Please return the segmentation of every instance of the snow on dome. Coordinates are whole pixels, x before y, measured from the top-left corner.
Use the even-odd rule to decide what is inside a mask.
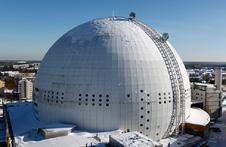
[[[186,118],[185,123],[195,124],[197,125],[206,126],[210,121],[210,117],[208,113],[203,110],[199,108],[190,108],[190,115]]]
[[[121,17],[111,17],[109,18],[96,19],[80,25],[74,28],[65,34],[58,40],[54,43],[45,56],[40,66],[35,84],[34,97],[34,108],[37,118],[46,122],[60,122],[73,123],[80,128],[92,131],[106,131],[120,129],[130,131],[138,131],[154,139],[159,139],[165,136],[170,135],[175,128],[174,125],[179,126],[184,115],[187,115],[190,105],[190,86],[188,77],[183,63],[173,47],[166,41],[162,41],[160,34],[150,27],[134,19],[133,20]],[[179,104],[185,100],[184,108]]]

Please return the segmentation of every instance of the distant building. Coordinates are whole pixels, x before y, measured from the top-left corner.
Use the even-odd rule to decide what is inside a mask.
[[[40,64],[41,63],[33,63],[29,65],[33,65],[32,66],[34,69],[38,69]]]
[[[192,83],[191,86],[191,97],[193,105],[201,104],[202,105],[198,105],[203,109],[209,114],[212,119],[215,119],[221,116],[222,104],[222,92],[215,87],[216,86],[212,84],[196,83]]]
[[[3,93],[6,94],[12,94],[13,90],[14,89],[11,89],[3,88]]]
[[[226,89],[226,71],[222,71],[222,89],[225,93]]]
[[[199,70],[191,69],[187,69],[187,72],[189,76],[190,81],[193,82],[198,82],[202,80],[201,77],[200,72],[199,74]]]
[[[222,68],[216,68],[215,71],[215,83],[217,90],[220,90],[221,92],[222,88]]]
[[[34,84],[30,81],[26,79],[23,79],[19,81],[18,84],[18,90],[20,98],[23,98],[32,99],[33,85]]]
[[[5,87],[5,81],[1,80],[0,81],[0,89]]]
[[[34,73],[21,73],[17,75],[16,74],[15,78],[20,79],[26,79],[33,82],[35,79],[36,74]]]
[[[20,64],[24,64],[28,62],[24,61],[19,61],[16,63]]]
[[[5,83],[5,81],[1,80],[0,81],[0,97],[2,97],[4,93]]]
[[[8,74],[8,76],[13,77],[14,77],[20,74],[19,71],[4,71],[0,73],[4,75]]]
[[[29,64],[16,64],[12,66],[14,67],[12,68],[17,69],[24,69],[29,67]]]
[[[15,69],[38,69],[40,63],[33,63],[27,64],[29,63],[25,63],[23,64],[14,64],[13,67]]]

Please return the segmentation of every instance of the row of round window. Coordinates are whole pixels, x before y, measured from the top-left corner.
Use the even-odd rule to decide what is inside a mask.
[[[63,101],[56,100],[56,101],[54,102],[63,104]],[[55,101],[47,99],[48,104],[50,102],[54,103],[53,102]],[[83,104],[81,103],[80,101],[78,104],[79,106]],[[109,105],[109,103],[104,104],[106,105],[107,108]],[[102,106],[102,103],[99,103],[98,106]],[[95,103],[92,103],[92,106],[95,106]],[[86,106],[88,106],[88,103],[85,103]]]
[[[97,105],[98,106],[103,106],[102,102],[101,104],[100,102],[98,105],[94,103],[90,104],[93,106]],[[105,106],[108,107],[109,105],[109,103],[106,103]],[[81,106],[83,104],[79,102],[78,105]],[[88,106],[88,103],[85,103],[86,106]]]
[[[162,104],[161,100],[160,102],[159,100],[159,104]],[[166,102],[168,101],[164,101],[164,104],[168,103]],[[171,100],[169,100],[169,103],[171,103]]]
[[[85,97],[88,97],[89,95],[90,94],[85,94]],[[96,97],[96,95],[94,94],[92,94],[92,97]],[[101,97],[104,95],[100,94],[97,96]],[[129,94],[127,94],[127,97],[131,97],[131,95]],[[109,96],[109,94],[106,94],[107,99]],[[83,96],[81,95],[83,94],[79,94],[79,97]],[[140,90],[141,93],[143,93],[143,90]],[[59,93],[60,92],[56,92],[57,96]],[[148,98],[150,95],[151,94],[147,94]],[[159,93],[159,96],[161,96],[161,93]],[[50,92],[51,91],[48,91],[48,95]],[[64,95],[64,93],[60,93],[63,95]],[[53,94],[54,94],[53,90],[52,93]],[[170,91],[168,94],[170,95]],[[166,95],[166,93],[163,94]],[[166,98],[165,96],[164,99]],[[170,96],[169,98],[171,98]],[[159,99],[161,99],[160,97]],[[45,92],[46,94],[46,91]],[[45,96],[45,95],[44,94],[44,96]],[[49,98],[49,95],[48,96]],[[53,99],[53,96],[52,97]]]
[[[56,100],[56,101],[54,102],[63,104],[63,101]],[[50,102],[53,103],[54,101],[55,100],[51,100],[47,99],[47,102],[50,103]]]
[[[44,93],[44,98],[46,98],[46,95]],[[50,98],[49,94],[48,96],[47,94],[47,98]],[[60,97],[56,96],[56,100],[57,99]],[[63,95],[61,98],[62,99],[64,99]],[[51,96],[51,98],[54,98],[54,96]]]
[[[53,94],[54,94],[54,91],[44,91],[44,93]],[[57,91],[56,93],[57,95],[61,93]],[[63,91],[61,94],[62,95],[64,95]]]
[[[96,97],[96,95],[94,94],[90,95],[93,97]],[[89,95],[90,94],[85,94],[85,97],[88,97]],[[104,95],[100,94],[97,96],[101,97]],[[106,94],[106,97],[109,97],[109,94]],[[79,97],[83,96],[81,95],[83,94],[79,94]]]
[[[130,97],[132,96],[129,94],[127,94],[128,99]],[[148,97],[151,95],[148,93],[147,96]]]
[[[140,92],[143,93],[145,91],[141,89]],[[148,92],[147,94],[148,98],[150,95]],[[127,97],[130,97],[130,94],[127,94]],[[158,93],[159,96],[161,96],[161,93]],[[168,95],[170,95],[170,92],[168,92]],[[166,93],[163,93],[163,95],[166,95]]]
[[[159,100],[163,99],[160,97],[159,96]],[[168,98],[171,99],[170,95]],[[165,97],[163,98],[165,99],[167,98]]]
[[[82,101],[82,98],[77,99],[80,101]],[[102,102],[102,99],[99,99],[99,102]],[[109,102],[109,99],[106,99],[106,102]],[[85,101],[88,101],[88,98],[86,98]],[[92,99],[93,103],[95,100],[96,99]]]
[[[160,96],[161,96],[161,93],[157,94]],[[163,93],[163,95],[167,95],[166,93]],[[171,95],[170,94],[170,92],[168,92],[168,95]]]
[[[49,93],[47,94],[51,93],[54,94],[54,91],[44,91],[44,93]],[[140,92],[142,93],[145,91],[141,89]],[[87,97],[90,95],[86,94],[84,95]],[[92,94],[92,97],[95,97],[95,94]],[[99,97],[102,97],[102,94],[99,94]],[[106,94],[106,97],[109,97],[109,94]],[[127,97],[130,97],[130,94],[127,94]],[[57,90],[56,94],[58,95],[59,93]],[[148,92],[147,96],[149,97],[150,95]],[[161,96],[161,93],[157,94],[160,96]],[[170,95],[170,92],[168,92],[168,95]],[[166,95],[166,93],[163,93],[163,95]],[[82,94],[79,94],[79,96],[82,96]],[[61,94],[64,95],[63,91]]]
[[[140,92],[143,93],[145,91],[141,89]],[[165,91],[163,94],[164,95],[166,95]],[[170,92],[168,92],[168,95],[170,95]],[[161,93],[159,93],[159,96],[161,96]],[[149,96],[149,94],[146,95]]]

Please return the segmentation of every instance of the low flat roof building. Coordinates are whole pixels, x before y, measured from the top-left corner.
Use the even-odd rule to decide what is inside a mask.
[[[150,139],[151,138],[147,137],[144,135],[136,131],[132,132],[130,132],[118,135],[116,135],[110,136],[110,146],[115,147],[161,147],[163,146],[159,143]]]

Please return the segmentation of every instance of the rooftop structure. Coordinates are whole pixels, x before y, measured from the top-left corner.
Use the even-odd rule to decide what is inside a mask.
[[[7,74],[11,77],[13,77],[20,74],[19,71],[2,71],[1,74],[6,75]]]
[[[191,112],[187,119],[186,119],[185,123],[194,124],[204,126],[208,125],[210,121],[210,117],[207,112],[206,112],[199,108],[191,108],[190,111]]]
[[[120,129],[130,131],[137,131],[156,140],[169,136],[184,122],[185,116],[189,114],[190,102],[190,85],[187,73],[182,61],[174,49],[168,41],[168,34],[162,35],[150,27],[136,19],[134,14],[131,14],[130,19],[122,17],[113,17],[97,19],[87,22],[76,27],[65,34],[58,40],[53,45],[45,56],[40,66],[35,84],[34,99],[34,106],[36,117],[45,122],[52,123],[58,122],[73,123],[79,128],[91,131],[108,131]]]
[[[13,67],[15,69],[20,69],[18,68],[24,69],[29,67],[29,64],[14,64]]]
[[[119,135],[116,135],[110,136],[110,145],[113,147],[162,147],[162,144],[159,143],[152,140],[144,135],[139,133],[140,132],[131,132],[123,134]]]
[[[187,119],[186,117],[185,124],[186,133],[192,134],[196,136],[196,135],[201,136],[204,138],[208,138],[209,133],[209,129],[210,117],[208,113],[202,109],[198,108],[191,108],[190,110],[190,114]]]

